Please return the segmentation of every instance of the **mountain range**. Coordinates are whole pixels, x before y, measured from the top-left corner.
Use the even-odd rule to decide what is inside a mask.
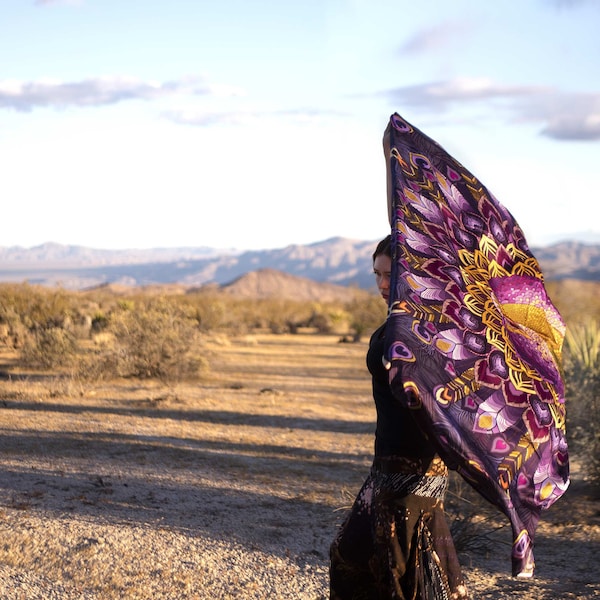
[[[145,250],[106,250],[52,243],[48,243],[30,248],[17,247],[0,247],[0,282],[25,282],[47,286],[60,286],[66,289],[79,290],[107,284],[142,286],[176,284],[188,287],[224,286],[251,272],[267,270],[274,271],[319,282],[368,289],[373,289],[371,257],[376,241],[365,241],[337,237],[307,245],[291,245],[277,249],[241,251],[203,247],[189,248],[157,248]],[[589,244],[573,241],[565,241],[548,246],[532,249],[543,270],[546,280],[575,279],[600,282],[600,244]]]

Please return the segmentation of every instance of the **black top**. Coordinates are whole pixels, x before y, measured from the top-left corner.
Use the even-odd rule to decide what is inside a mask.
[[[392,393],[389,383],[389,372],[383,363],[385,323],[372,334],[366,360],[368,368],[372,376],[373,394],[377,415],[377,421],[375,439],[375,456],[432,457],[436,452],[416,423],[410,409],[403,407],[398,400]]]

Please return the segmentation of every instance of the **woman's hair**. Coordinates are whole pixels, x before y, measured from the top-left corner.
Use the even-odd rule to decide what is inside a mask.
[[[385,255],[392,258],[391,247],[391,235],[388,235],[378,243],[374,252],[372,256],[374,262],[378,255]]]

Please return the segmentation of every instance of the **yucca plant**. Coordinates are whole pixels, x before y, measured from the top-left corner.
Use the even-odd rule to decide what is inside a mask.
[[[567,432],[572,452],[586,458],[587,472],[592,476],[596,484],[600,483],[600,444],[597,433],[600,422],[600,323],[596,320],[591,319],[585,322],[573,325],[567,329],[564,350],[564,368],[567,391]]]
[[[579,369],[590,374],[596,373],[600,364],[600,321],[592,320],[583,323],[579,323],[567,329],[565,340],[565,349],[570,359],[576,363]]]

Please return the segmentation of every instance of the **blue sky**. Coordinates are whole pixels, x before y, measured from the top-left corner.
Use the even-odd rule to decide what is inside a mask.
[[[368,240],[381,238],[388,230],[381,137],[391,114],[397,112],[435,139],[485,183],[521,224],[532,246],[582,234],[600,236],[600,193],[593,179],[600,167],[600,2],[593,0],[526,0],[498,2],[479,0],[305,0],[298,2],[283,0],[3,0],[0,4],[0,184],[4,226],[0,245],[29,247],[49,241],[103,248],[208,246],[218,248],[259,249],[310,243],[337,236]]]

